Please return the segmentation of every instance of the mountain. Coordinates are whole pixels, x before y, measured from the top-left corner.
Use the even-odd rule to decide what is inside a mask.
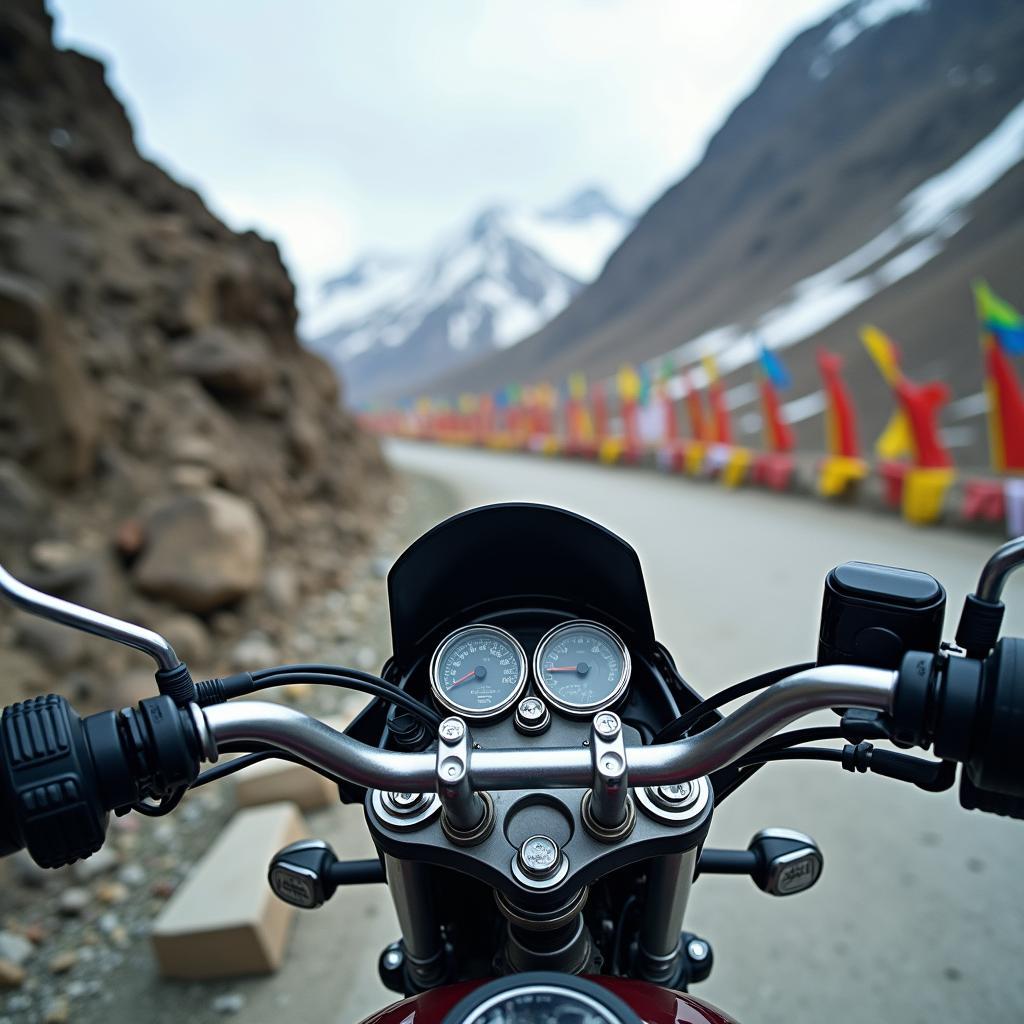
[[[711,139],[699,164],[655,202],[609,259],[599,278],[550,323],[517,346],[462,368],[437,384],[439,394],[496,387],[503,382],[561,378],[575,369],[604,377],[622,363],[676,351],[684,365],[714,353],[734,390],[749,380],[758,338],[788,351],[798,443],[811,450],[823,447],[820,386],[813,356],[819,342],[844,354],[866,441],[877,435],[890,411],[889,399],[856,336],[859,324],[874,320],[900,341],[908,373],[947,379],[958,399],[944,421],[965,465],[986,463],[981,375],[968,284],[982,274],[1013,301],[1024,302],[1024,108],[1024,5],[1012,0],[857,0],[797,36],[784,48],[753,92],[739,103]],[[736,408],[756,403],[756,391],[736,392]],[[752,411],[742,419],[746,432],[756,435],[758,419]]]
[[[580,289],[597,275],[607,255],[633,221],[599,189],[591,186],[552,208],[534,211],[499,205],[487,208],[422,254],[406,256],[387,253],[366,253],[342,274],[325,281],[315,302],[303,313],[302,330],[311,348],[326,356],[345,376],[347,394],[357,402],[427,387],[432,379],[486,353],[514,345],[560,312]]]

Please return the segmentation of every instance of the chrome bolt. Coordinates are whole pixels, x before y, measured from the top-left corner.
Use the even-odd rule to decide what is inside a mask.
[[[520,848],[518,856],[519,865],[523,871],[531,877],[540,879],[548,877],[556,871],[559,865],[561,857],[559,847],[551,838],[541,835],[536,835],[527,839]]]
[[[444,719],[439,726],[439,735],[442,741],[449,745],[453,745],[459,742],[465,736],[465,723],[459,718],[454,716]]]
[[[619,734],[621,726],[620,721],[617,715],[611,712],[600,712],[594,719],[593,725],[597,733],[602,737],[606,739],[613,739]]]
[[[519,714],[524,720],[535,721],[541,719],[545,711],[545,705],[536,697],[527,697],[521,701],[518,707]]]
[[[687,953],[690,959],[699,962],[705,961],[709,954],[709,948],[707,943],[698,939],[692,939],[687,946]]]
[[[686,782],[677,784],[663,785],[658,787],[658,795],[666,803],[671,804],[682,805],[689,801],[693,787],[690,782]]]
[[[390,794],[392,802],[397,806],[404,807],[410,807],[415,805],[420,802],[422,794],[406,792],[393,792]]]

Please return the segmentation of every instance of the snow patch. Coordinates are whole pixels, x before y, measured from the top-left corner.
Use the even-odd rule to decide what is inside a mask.
[[[1024,102],[1019,103],[991,133],[948,168],[919,185],[898,204],[896,221],[862,246],[830,266],[796,283],[785,300],[764,314],[747,330],[736,324],[718,326],[681,345],[674,354],[680,363],[695,361],[706,355],[714,355],[723,374],[757,360],[761,342],[772,348],[785,348],[807,339],[856,308],[893,283],[920,269],[943,251],[946,242],[969,222],[968,206],[1024,158]],[[708,378],[699,364],[690,373],[696,386],[704,386]]]

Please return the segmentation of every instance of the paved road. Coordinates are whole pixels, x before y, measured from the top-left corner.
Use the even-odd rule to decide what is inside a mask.
[[[791,899],[772,899],[741,878],[704,878],[695,888],[686,925],[711,940],[717,957],[714,973],[697,991],[747,1023],[840,1020],[920,1022],[982,1020],[1017,1024],[1024,1019],[1024,824],[963,812],[952,793],[932,795],[874,777],[852,776],[830,764],[772,765],[718,810],[710,839],[716,846],[744,845],[758,828],[775,825],[801,828],[818,837],[826,856],[826,872],[817,888]],[[912,529],[891,518],[768,494],[724,492],[720,487],[647,473],[537,458],[394,443],[389,452],[398,466],[439,477],[453,487],[463,507],[508,500],[534,500],[561,505],[597,519],[636,546],[644,568],[659,638],[674,652],[682,673],[706,693],[761,670],[813,657],[823,576],[831,566],[852,558],[925,569],[939,577],[950,594],[949,631],[993,541],[950,531]],[[1008,592],[1007,631],[1024,632],[1024,579]]]

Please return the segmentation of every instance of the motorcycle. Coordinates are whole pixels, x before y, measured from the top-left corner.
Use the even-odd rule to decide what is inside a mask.
[[[1000,638],[1003,584],[1024,559],[1024,537],[1007,543],[992,556],[964,605],[953,643],[941,641],[947,594],[928,573],[855,562],[837,566],[826,575],[816,661],[769,671],[703,699],[687,684],[655,634],[639,559],[628,543],[588,519],[548,506],[507,503],[455,515],[420,538],[394,563],[388,578],[393,651],[380,676],[320,663],[267,668],[197,682],[160,634],[31,589],[0,567],[0,592],[24,610],[138,649],[155,661],[157,694],[131,707],[80,717],[63,696],[41,696],[5,707],[0,724],[0,855],[24,848],[41,867],[57,867],[88,857],[102,847],[109,814],[167,815],[187,793],[271,757],[301,763],[335,780],[343,803],[362,803],[377,859],[341,862],[323,841],[301,841],[280,851],[269,866],[268,881],[278,898],[305,910],[323,906],[342,885],[387,883],[402,935],[379,954],[379,978],[403,998],[367,1020],[373,1024],[499,1024],[503,1022],[722,1024],[733,1018],[689,993],[713,968],[712,944],[683,928],[688,895],[701,875],[747,875],[765,892],[781,897],[802,893],[818,882],[824,858],[813,838],[788,829],[765,828],[741,851],[706,845],[715,807],[772,761],[811,758],[938,792],[957,784],[962,807],[1024,819],[1024,639]],[[373,698],[343,733],[289,706],[239,697],[297,682],[347,687]],[[797,719],[831,708],[837,724],[787,729]],[[746,698],[739,708],[723,716],[722,706]]]

